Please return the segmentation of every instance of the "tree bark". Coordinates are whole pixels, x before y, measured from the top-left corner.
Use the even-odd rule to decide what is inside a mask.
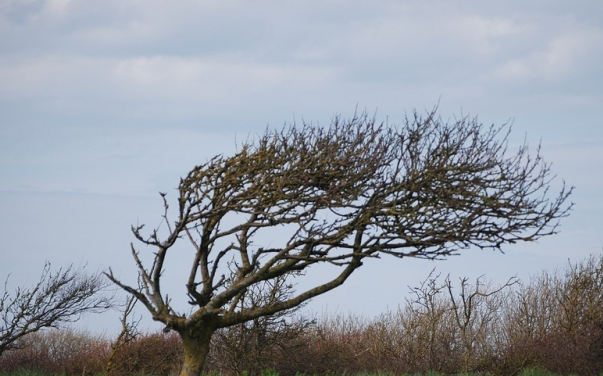
[[[216,329],[213,328],[205,328],[194,332],[188,331],[179,332],[182,340],[184,355],[183,364],[179,376],[200,376],[202,372],[208,354],[210,349],[210,344],[211,338]]]

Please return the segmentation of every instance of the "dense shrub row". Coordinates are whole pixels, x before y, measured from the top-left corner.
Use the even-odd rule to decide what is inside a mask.
[[[536,368],[529,368],[531,369],[526,369],[517,374],[516,376],[560,376],[560,375]],[[0,376],[47,376],[45,373],[25,370],[22,370],[17,372],[7,373],[0,371]],[[416,374],[412,375],[408,374],[396,375],[399,376],[445,376],[447,375],[431,371],[424,374]],[[283,376],[273,370],[268,369],[261,372],[258,376]],[[393,374],[387,373],[360,373],[355,376],[394,376]],[[463,374],[457,376],[483,376],[479,374]],[[206,374],[209,376],[216,375],[215,374]]]
[[[351,315],[314,318],[263,318],[222,331],[215,336],[206,371],[228,375],[241,374],[257,375],[266,369],[274,369],[279,375],[377,373],[412,374],[433,371],[444,374],[472,373],[500,375],[516,375],[525,369],[540,369],[561,374],[600,375],[603,371],[603,255],[552,273],[545,272],[525,283],[513,279],[501,286],[493,286],[482,279],[471,281],[464,279],[457,281],[433,273],[417,287],[413,288],[405,306],[372,319],[368,319]],[[53,330],[25,337],[22,349],[5,353],[0,359],[0,370],[8,372],[24,369],[67,375],[88,375],[105,372],[112,345],[110,341],[82,332],[70,330]],[[181,359],[179,338],[173,333],[137,334],[120,345],[114,353],[114,366],[110,373],[114,375],[150,374],[165,375],[177,373]]]

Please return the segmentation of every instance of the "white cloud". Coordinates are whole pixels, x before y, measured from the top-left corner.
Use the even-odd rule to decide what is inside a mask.
[[[463,45],[468,49],[476,56],[483,58],[494,58],[505,51],[508,47],[510,41],[515,40],[526,31],[526,26],[511,18],[490,17],[477,15],[468,15],[454,20],[451,28],[451,32],[455,33],[459,45]]]
[[[316,102],[316,107],[325,106],[328,100],[337,112],[345,102],[348,106],[389,102],[419,107],[442,96],[466,107],[498,92],[507,97],[518,98],[526,93],[550,96],[569,91],[584,98],[585,85],[575,79],[595,75],[602,60],[600,29],[582,20],[579,10],[562,6],[544,10],[531,2],[514,3],[504,7],[490,7],[478,2],[468,2],[460,6],[441,1],[416,3],[351,1],[310,2],[287,4],[264,1],[253,3],[237,1],[231,3],[186,1],[170,4],[161,1],[109,0],[105,2],[51,2],[37,12],[40,22],[17,26],[4,21],[10,39],[19,43],[0,45],[0,76],[5,84],[0,89],[0,97],[45,100],[45,105],[69,103],[81,108],[90,108],[98,99],[115,107],[110,110],[117,116],[128,116],[145,107],[156,116],[160,108],[181,112],[202,102],[214,108],[238,107],[248,112],[244,102],[271,103],[295,100],[288,107],[305,107],[303,103]],[[62,9],[62,16],[50,14],[49,5]],[[573,17],[566,16],[565,11],[575,12]]]
[[[497,79],[524,82],[536,82],[540,81],[547,82],[559,82],[579,76],[591,70],[595,64],[603,63],[601,52],[598,47],[603,45],[603,30],[585,30],[566,34],[552,40],[540,49],[533,51],[526,56],[518,57],[502,64],[495,72]]]
[[[544,64],[544,78],[553,80],[566,77],[573,77],[581,75],[585,72],[592,71],[596,72],[596,66],[600,68],[603,61],[603,54],[599,46],[603,46],[603,29],[599,28],[587,30],[577,30],[552,41],[543,58]]]
[[[46,9],[48,9],[50,13],[53,13],[64,14],[67,10],[68,5],[73,2],[73,0],[46,0],[45,5]]]

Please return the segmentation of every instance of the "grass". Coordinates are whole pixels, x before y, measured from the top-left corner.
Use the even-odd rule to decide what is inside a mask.
[[[22,370],[17,372],[11,373],[0,372],[0,376],[46,376],[42,373],[41,373],[34,371],[26,370]]]

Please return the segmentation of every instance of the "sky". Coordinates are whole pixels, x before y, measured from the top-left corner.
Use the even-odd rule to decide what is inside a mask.
[[[482,276],[499,284],[514,275],[526,280],[544,270],[554,270],[603,252],[603,68],[603,3],[599,0],[512,0],[501,2],[477,0],[328,0],[286,1],[266,0],[226,1],[102,0],[0,0],[0,280],[10,275],[8,289],[36,282],[47,259],[54,268],[85,265],[90,272],[112,270],[126,280],[135,278],[135,266],[130,256],[131,224],[159,225],[162,206],[159,191],[175,196],[180,176],[217,154],[231,155],[238,143],[267,129],[304,121],[327,126],[334,116],[351,117],[356,109],[376,115],[377,120],[399,125],[413,109],[423,113],[437,105],[443,120],[470,114],[486,125],[512,122],[511,148],[527,141],[534,150],[538,146],[558,177],[552,185],[558,189],[563,181],[574,188],[574,211],[561,222],[560,233],[534,243],[509,246],[501,252],[470,250],[444,261],[381,259],[367,262],[340,288],[314,300],[305,309],[312,312],[354,314],[372,317],[404,304],[410,286],[416,286],[434,269],[453,278]],[[120,329],[115,311],[83,319],[82,324],[92,330],[111,332]],[[169,281],[176,293],[183,290],[177,274],[187,266],[173,262]]]

